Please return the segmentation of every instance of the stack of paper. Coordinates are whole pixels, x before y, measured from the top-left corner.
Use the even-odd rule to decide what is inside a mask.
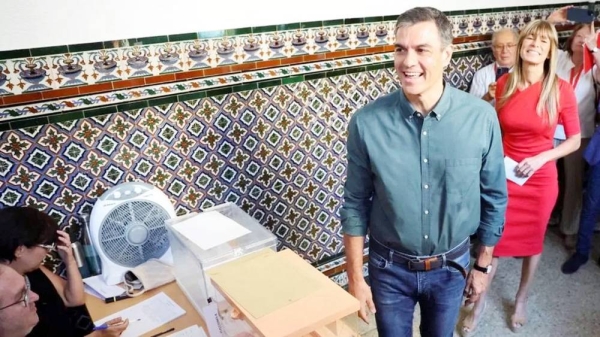
[[[90,294],[103,300],[107,298],[113,297],[121,295],[125,292],[124,288],[118,286],[114,286],[108,285],[103,281],[99,275],[83,279],[85,286],[85,291]]]
[[[197,215],[184,220],[174,225],[173,228],[202,249],[207,250],[236,239],[251,232],[246,228],[229,218],[216,211],[209,211]]]
[[[187,328],[176,333],[170,335],[167,337],[206,337],[205,331],[201,329],[198,325],[194,325]]]
[[[94,322],[95,325],[98,326],[111,319],[120,317],[124,320],[129,319],[130,323],[127,329],[123,332],[122,337],[135,337],[140,336],[169,322],[185,314],[185,310],[183,309],[175,302],[163,292],[121,311]]]

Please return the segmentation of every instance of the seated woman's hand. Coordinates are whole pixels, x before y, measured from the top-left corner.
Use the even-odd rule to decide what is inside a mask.
[[[76,262],[73,255],[73,251],[69,234],[61,230],[57,230],[58,237],[58,241],[56,247],[59,255],[65,264],[67,264],[70,262]]]

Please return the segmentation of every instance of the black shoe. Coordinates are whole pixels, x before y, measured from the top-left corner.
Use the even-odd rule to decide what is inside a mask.
[[[580,267],[588,261],[588,256],[583,255],[576,252],[577,253],[574,254],[562,265],[561,269],[562,273],[567,274],[572,274],[576,272]]]

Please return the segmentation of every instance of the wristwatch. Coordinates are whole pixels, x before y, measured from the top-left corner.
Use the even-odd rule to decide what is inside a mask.
[[[491,264],[486,267],[479,266],[476,261],[473,266],[474,269],[481,272],[486,274],[490,274],[492,270],[492,266]]]

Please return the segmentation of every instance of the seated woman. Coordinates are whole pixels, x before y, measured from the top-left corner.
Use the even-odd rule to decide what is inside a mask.
[[[36,303],[39,318],[39,322],[28,336],[94,337],[107,336],[118,336],[128,327],[128,321],[123,321],[119,318],[109,322],[111,326],[105,330],[92,331],[93,325],[86,328],[78,327],[76,322],[71,322],[70,313],[77,310],[85,310],[85,298],[82,279],[73,255],[69,235],[63,231],[59,230],[56,221],[49,216],[33,208],[25,207],[8,207],[0,210],[0,263],[10,266],[29,281],[32,291],[39,295],[39,299]],[[66,267],[66,280],[60,277],[41,265],[44,258],[50,251],[56,249]]]

